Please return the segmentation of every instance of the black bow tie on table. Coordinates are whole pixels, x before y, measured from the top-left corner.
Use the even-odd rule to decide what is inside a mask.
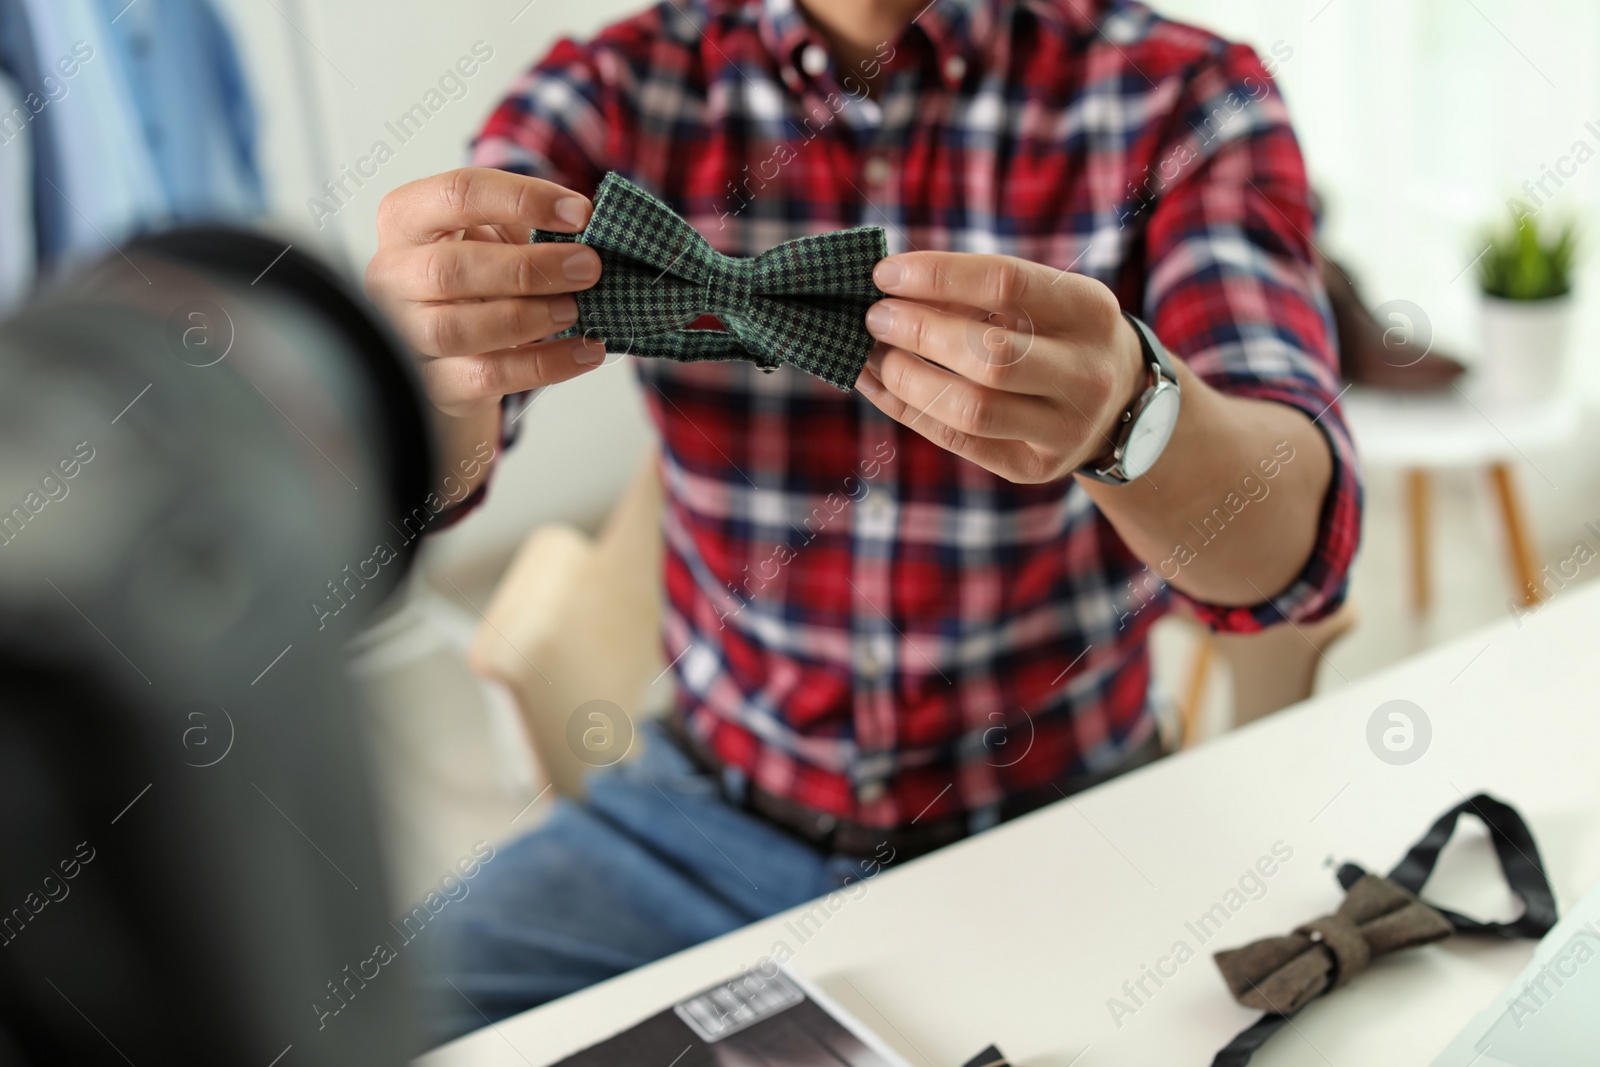
[[[1216,953],[1215,960],[1237,1002],[1267,1012],[1257,1023],[1238,1034],[1214,1059],[1211,1067],[1243,1067],[1263,1044],[1309,1002],[1352,980],[1377,956],[1442,939],[1454,933],[1484,934],[1509,938],[1542,938],[1557,922],[1555,903],[1533,835],[1514,807],[1481,793],[1445,813],[1386,877],[1370,874],[1351,862],[1343,865],[1337,875],[1348,896],[1335,913],[1304,924],[1289,935],[1264,939],[1238,949]],[[1524,904],[1523,914],[1511,923],[1482,922],[1417,899],[1462,814],[1474,814],[1488,827],[1500,867],[1510,888]]]

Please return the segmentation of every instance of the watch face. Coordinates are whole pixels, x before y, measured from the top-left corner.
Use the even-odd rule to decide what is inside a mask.
[[[1180,393],[1178,389],[1164,382],[1156,391],[1137,418],[1126,444],[1122,466],[1129,481],[1142,477],[1158,460],[1171,436],[1178,418]]]

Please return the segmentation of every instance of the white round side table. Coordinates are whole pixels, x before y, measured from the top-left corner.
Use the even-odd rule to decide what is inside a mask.
[[[1405,473],[1412,579],[1412,607],[1421,615],[1431,606],[1430,551],[1431,472],[1444,469],[1479,468],[1487,473],[1505,532],[1511,572],[1518,595],[1527,606],[1541,600],[1533,541],[1516,482],[1515,464],[1565,441],[1578,427],[1579,409],[1576,401],[1564,396],[1517,407],[1500,406],[1453,387],[1431,394],[1411,394],[1351,387],[1340,402],[1365,467],[1399,469]]]

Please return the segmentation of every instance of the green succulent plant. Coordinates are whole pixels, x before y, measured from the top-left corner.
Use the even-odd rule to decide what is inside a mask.
[[[1479,284],[1485,294],[1507,300],[1534,301],[1564,296],[1571,291],[1577,227],[1570,221],[1563,223],[1554,234],[1543,233],[1531,215],[1514,215],[1510,226],[1484,233],[1489,247],[1478,263]]]

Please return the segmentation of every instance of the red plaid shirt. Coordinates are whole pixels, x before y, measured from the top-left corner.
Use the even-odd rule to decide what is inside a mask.
[[[589,194],[610,169],[660,195],[726,254],[752,256],[788,238],[866,224],[886,226],[891,252],[921,249],[1003,253],[1100,278],[1208,383],[1231,394],[1279,400],[1314,417],[1331,445],[1335,467],[1314,552],[1302,574],[1274,601],[1243,609],[1194,604],[1204,621],[1229,631],[1321,616],[1339,605],[1358,537],[1361,491],[1350,441],[1340,418],[1329,309],[1312,260],[1307,178],[1282,100],[1253,51],[1115,0],[933,0],[899,39],[879,47],[880,96],[866,100],[858,72],[839,69],[791,0],[668,0],[581,43],[564,39],[512,90],[475,142],[474,163],[540,176]],[[1072,478],[1044,485],[1015,485],[935,446],[871,406],[790,368],[768,375],[749,365],[633,360],[663,444],[666,640],[687,725],[746,780],[819,810],[882,827],[961,813],[980,823],[1005,795],[1114,765],[1154,729],[1147,631],[1175,594],[1162,583],[1185,561],[1139,562]],[[1196,553],[1281,470],[1281,454],[1194,524]]]

